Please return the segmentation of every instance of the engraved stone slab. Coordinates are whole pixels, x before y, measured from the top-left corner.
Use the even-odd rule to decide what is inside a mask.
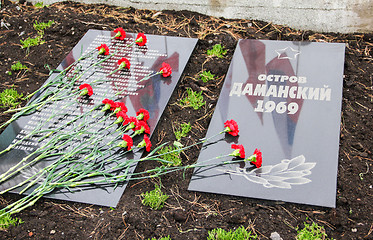
[[[74,104],[68,99],[51,104],[30,115],[22,117],[8,126],[0,136],[0,151],[23,138],[31,131],[45,122],[50,122],[41,128],[46,130],[51,124],[55,128],[65,123],[76,116],[85,113],[94,106],[100,104],[104,98],[115,99],[126,104],[128,116],[136,116],[136,111],[143,108],[149,111],[150,117],[148,121],[151,136],[161,116],[198,40],[190,38],[150,35],[146,34],[148,42],[144,47],[132,44],[137,34],[127,33],[124,42],[113,38],[115,33],[107,31],[95,30],[89,30],[58,67],[61,70],[67,68],[81,56],[95,49],[102,44],[106,43],[114,54],[111,58],[92,68],[88,67],[101,60],[106,56],[100,55],[95,58],[88,58],[83,60],[77,65],[70,69],[70,73],[76,71],[80,73],[86,71],[78,82],[76,88],[83,83],[90,83],[95,85],[94,94],[90,97],[79,97]],[[46,197],[115,207],[126,187],[127,182],[115,187],[91,185],[72,189],[72,192],[65,190],[58,190],[47,195]],[[23,142],[7,153],[0,156],[0,174],[5,172],[12,166],[44,144],[36,142],[32,139]],[[49,164],[49,160],[43,160],[0,185],[0,191],[19,183]],[[162,62],[168,63],[172,69],[172,75],[166,78],[157,75],[145,81],[139,81],[146,76],[160,70]],[[118,67],[117,62],[121,57],[126,57],[131,63],[130,70],[118,71],[110,75],[109,74]],[[92,133],[102,130],[103,126],[108,126],[113,119],[99,124],[96,119],[88,118],[82,119],[92,124]],[[144,151],[140,150],[126,155],[127,159],[139,159]],[[104,144],[112,140],[114,136],[109,133],[101,138]],[[60,117],[58,121],[48,121],[49,117],[57,113]],[[46,83],[58,74],[56,73],[50,76]],[[72,125],[62,130],[68,132]],[[132,172],[137,165],[133,164]],[[119,96],[113,97],[118,92]],[[71,107],[65,107],[71,103]]]
[[[198,163],[217,156],[232,153],[231,143],[242,144],[245,148],[247,158],[256,148],[261,149],[263,157],[262,167],[257,169],[249,162],[238,164],[195,169],[188,190],[217,193],[273,200],[277,200],[331,207],[335,207],[341,109],[342,86],[343,84],[344,44],[276,41],[262,40],[240,40],[238,44],[206,136],[209,137],[222,131],[226,120],[234,119],[238,124],[240,131],[237,137],[226,135],[215,138],[213,142],[205,143],[199,156]],[[213,162],[231,161],[232,156],[213,160]]]

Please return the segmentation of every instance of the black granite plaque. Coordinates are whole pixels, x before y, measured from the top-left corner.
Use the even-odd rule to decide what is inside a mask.
[[[128,109],[127,116],[136,116],[136,112],[141,108],[148,110],[150,117],[148,121],[151,136],[159,120],[198,40],[190,38],[150,35],[146,34],[147,42],[145,46],[140,46],[132,44],[137,35],[128,32],[124,40],[113,39],[114,32],[95,30],[89,30],[58,67],[59,71],[65,69],[81,56],[91,51],[96,52],[96,48],[102,44],[107,44],[114,55],[107,60],[89,69],[89,67],[105,58],[105,54],[85,59],[70,69],[68,75],[76,72],[80,73],[85,72],[76,84],[76,88],[83,83],[89,83],[95,86],[93,95],[89,97],[83,96],[74,100],[68,99],[56,102],[42,108],[38,111],[30,115],[22,117],[8,126],[0,137],[0,151],[23,138],[34,129],[39,126],[43,129],[56,128],[75,116],[84,114],[94,106],[101,104],[103,98],[114,99],[124,103]],[[46,197],[115,207],[121,196],[126,186],[126,182],[115,187],[91,185],[68,190],[58,190],[46,195]],[[23,158],[44,144],[38,143],[30,139],[19,144],[12,150],[0,156],[0,174],[5,172]],[[92,127],[91,131],[93,137],[89,140],[97,144],[101,141],[105,143],[113,139],[115,131],[109,129],[107,135],[94,135],[113,122],[112,118],[100,123],[99,118],[93,119],[94,114],[89,114],[81,121],[88,121]],[[4,190],[24,180],[49,164],[49,160],[44,160],[22,171],[21,173],[5,182],[1,183],[0,190]],[[172,74],[168,77],[157,75],[145,81],[140,81],[145,77],[159,70],[163,62],[168,63],[172,69]],[[118,60],[125,56],[130,62],[130,69],[125,69],[111,74],[118,66]],[[141,157],[143,150],[138,150],[125,156],[129,159],[137,159]],[[48,121],[51,114],[57,114],[60,118]],[[62,128],[63,132],[75,127],[78,123],[66,128]],[[54,73],[48,78],[47,83],[59,73]],[[69,81],[67,77],[62,81]],[[132,165],[132,172],[136,164]],[[42,126],[43,122],[49,123]],[[119,92],[119,96],[113,96]]]
[[[256,168],[248,162],[240,164],[195,169],[189,188],[191,190],[284,201],[331,207],[335,207],[336,185],[338,158],[344,57],[345,44],[276,41],[262,40],[239,40],[222,91],[207,133],[207,138],[223,130],[225,120],[234,119],[238,124],[240,131],[236,138],[229,135],[217,137],[214,142],[206,143],[203,147],[197,162],[201,164],[205,160],[217,156],[232,153],[231,142],[245,146],[246,156],[251,156],[256,148],[261,149],[263,158],[262,168]],[[213,162],[229,161],[233,157],[226,157]]]

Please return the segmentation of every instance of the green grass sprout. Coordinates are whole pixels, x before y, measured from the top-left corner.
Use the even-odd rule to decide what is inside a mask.
[[[207,240],[244,240],[257,239],[257,235],[252,235],[251,232],[247,232],[247,230],[242,226],[233,231],[231,230],[227,231],[223,229],[219,228],[213,229],[208,232],[208,235]]]
[[[312,225],[305,223],[304,224],[304,228],[298,231],[297,230],[297,234],[296,239],[299,240],[320,240],[318,239],[328,240],[327,235],[325,232],[325,231],[324,227],[320,226],[313,222]]]
[[[212,49],[207,50],[207,55],[210,56],[215,56],[219,58],[223,58],[224,56],[225,54],[226,56],[227,50],[224,50],[224,47],[219,44],[215,44]]]
[[[142,204],[146,206],[148,206],[155,210],[159,210],[163,208],[164,204],[169,197],[168,195],[164,194],[163,193],[159,185],[155,185],[155,189],[149,192],[143,193],[140,195],[143,197]]]
[[[188,96],[187,96],[183,99],[180,100],[180,105],[184,107],[192,107],[196,110],[197,110],[206,104],[206,103],[203,98],[202,93],[202,91],[198,93],[189,88],[188,87],[187,92]]]
[[[16,63],[11,65],[11,70],[13,71],[28,70],[28,67],[22,64],[18,61]]]
[[[149,240],[171,240],[170,236],[166,236],[168,237],[163,237],[158,239],[154,238],[148,239]]]
[[[47,23],[43,22],[39,22],[39,24],[36,19],[35,22],[33,25],[34,29],[38,32],[38,36],[34,37],[35,38],[28,37],[28,38],[24,40],[20,40],[22,46],[20,47],[28,49],[27,50],[28,53],[29,51],[29,47],[40,45],[46,42],[42,39],[44,35],[44,30],[47,28],[51,27],[52,24],[54,24],[54,22],[53,20],[49,20]]]
[[[0,217],[0,230],[5,230],[9,228],[11,226],[16,226],[24,222],[20,219],[16,218],[12,218],[11,215],[12,214],[5,214]],[[0,215],[4,213],[4,212],[2,209],[0,212]]]
[[[187,135],[191,130],[191,126],[190,122],[186,123],[183,123],[181,124],[179,129],[175,131],[174,132],[175,136],[178,142],[179,141],[180,141],[182,137],[186,137]]]
[[[39,8],[48,7],[48,5],[44,5],[44,3],[42,2],[38,2],[36,3],[35,3],[34,7]]]
[[[45,42],[46,41],[42,40],[42,36],[38,35],[40,36],[38,36],[34,38],[28,37],[28,38],[24,40],[20,40],[23,49],[26,48],[28,50],[30,47],[39,45],[45,43]]]
[[[40,22],[38,23],[36,19],[35,22],[33,25],[34,29],[37,31],[39,35],[43,36],[44,34],[45,29],[46,29],[52,26],[55,22],[52,20],[47,21],[49,22]]]
[[[23,96],[23,94],[18,94],[18,92],[14,89],[5,89],[4,91],[0,93],[0,107],[4,108],[8,107],[10,108],[14,108],[20,104],[20,102],[18,102]]]
[[[178,148],[174,146],[165,146],[158,151],[158,154],[162,156],[159,157],[163,159],[168,162],[162,162],[163,165],[168,166],[180,166],[181,164],[180,151],[176,151]]]
[[[213,74],[209,71],[205,71],[200,74],[200,78],[202,81],[206,83],[207,82],[211,80],[214,80],[215,75]]]

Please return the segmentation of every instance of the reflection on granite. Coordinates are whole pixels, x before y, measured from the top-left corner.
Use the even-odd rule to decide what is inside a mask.
[[[221,131],[226,120],[233,119],[238,123],[240,130],[238,144],[244,144],[246,156],[250,156],[256,148],[261,149],[263,156],[263,166],[258,169],[248,162],[222,166],[196,169],[189,186],[189,190],[284,201],[331,207],[335,207],[335,202],[339,141],[339,132],[343,76],[344,52],[345,44],[276,41],[262,40],[239,40],[230,66],[213,116],[206,137],[210,137]],[[198,164],[217,155],[230,154],[231,148],[225,136],[218,141],[204,145],[198,159]],[[216,159],[215,163],[231,160],[232,158]]]
[[[77,99],[78,105],[74,108],[66,108],[66,112],[60,110],[69,102],[56,103],[33,114],[22,117],[8,126],[0,136],[0,151],[6,149],[9,145],[18,141],[24,136],[37,127],[48,130],[48,125],[57,124],[70,116],[77,116],[86,112],[96,105],[101,103],[104,97],[114,99],[114,94],[120,92],[120,96],[116,100],[126,104],[129,116],[135,116],[137,111],[141,108],[148,110],[151,118],[147,121],[152,134],[161,116],[198,40],[198,39],[152,35],[146,35],[148,40],[147,45],[142,47],[130,43],[134,41],[136,34],[128,33],[125,40],[121,41],[113,39],[113,32],[97,30],[89,30],[80,41],[61,63],[58,69],[65,69],[73,63],[85,52],[93,50],[102,43],[106,43],[116,53],[110,58],[114,61],[105,61],[94,71],[88,71],[77,84],[95,81],[105,77],[106,82],[99,85],[98,94],[89,98],[82,96]],[[75,189],[55,191],[46,197],[115,207],[123,193],[127,183],[123,183],[115,188],[113,186],[97,185],[80,187]],[[42,145],[34,140],[24,141],[14,149],[0,156],[0,173],[4,173],[11,167]],[[24,169],[21,173],[5,182],[1,183],[0,190],[6,189],[19,183],[49,164],[54,159],[47,159],[34,164],[29,168]],[[157,75],[145,81],[139,82],[143,77],[160,69],[162,62],[168,63],[172,68],[172,76],[165,78]],[[131,63],[131,69],[118,72],[108,75],[112,71],[117,68],[117,60],[125,56]],[[44,116],[50,115],[52,110],[58,113],[59,119],[55,119],[46,125]],[[140,158],[143,150],[125,155],[126,159]],[[98,56],[97,59],[85,60],[87,65],[102,60],[104,56]],[[70,72],[77,70],[74,65]],[[131,172],[137,166],[133,165]],[[50,79],[57,75],[53,74]],[[103,142],[108,141],[103,138]]]

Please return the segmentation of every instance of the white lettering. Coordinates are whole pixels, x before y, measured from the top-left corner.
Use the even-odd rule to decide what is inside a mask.
[[[265,96],[266,90],[266,85],[264,84],[257,84],[255,88],[254,93],[253,95],[256,96]]]
[[[229,96],[233,96],[231,95],[235,94],[238,96],[241,96],[241,92],[243,83],[234,83],[233,87],[230,92]],[[246,87],[245,88],[246,90]]]

